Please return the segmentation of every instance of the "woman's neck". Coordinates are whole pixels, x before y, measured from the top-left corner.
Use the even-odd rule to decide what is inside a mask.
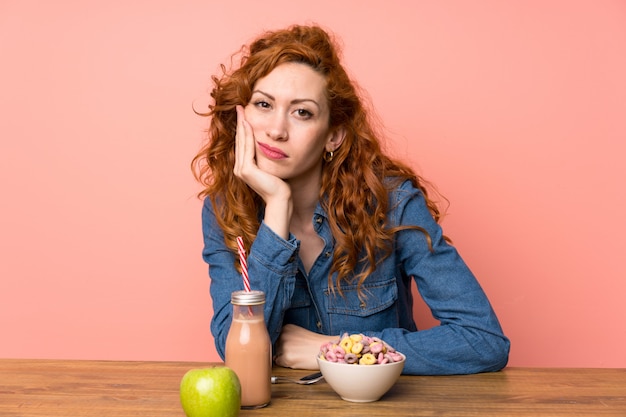
[[[319,195],[321,184],[321,178],[317,181],[297,182],[290,182],[293,206],[292,221],[297,223],[310,222],[319,200]]]

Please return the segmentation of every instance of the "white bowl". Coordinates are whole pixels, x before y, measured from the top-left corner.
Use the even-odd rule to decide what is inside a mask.
[[[364,365],[330,362],[323,359],[317,358],[318,363],[325,380],[338,395],[344,400],[354,402],[371,402],[379,400],[395,383],[401,374],[405,363],[406,357],[402,354],[402,360],[397,362],[391,363],[371,365]]]

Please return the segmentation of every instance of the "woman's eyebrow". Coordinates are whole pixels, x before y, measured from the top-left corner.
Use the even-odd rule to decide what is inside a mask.
[[[296,104],[302,103],[304,102],[308,102],[312,103],[319,108],[321,108],[320,104],[315,100],[313,99],[307,98],[304,98],[300,99],[294,99],[289,103]],[[272,100],[275,100],[275,97],[270,94],[258,89],[252,91],[253,94],[258,93],[263,95]]]

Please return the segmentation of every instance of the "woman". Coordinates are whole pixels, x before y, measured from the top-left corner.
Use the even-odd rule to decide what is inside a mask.
[[[236,238],[241,235],[249,249],[248,265],[251,287],[266,293],[265,317],[278,365],[304,369],[317,369],[315,357],[321,345],[347,332],[379,337],[407,356],[404,374],[460,374],[499,370],[507,364],[509,345],[488,300],[472,273],[444,236],[438,222],[440,213],[434,201],[429,198],[423,180],[405,165],[389,158],[381,150],[379,139],[362,100],[340,62],[337,49],[328,33],[316,26],[297,26],[263,34],[242,51],[240,67],[213,77],[212,104],[204,115],[210,118],[208,141],[191,163],[196,177],[203,185],[203,209],[204,259],[209,265],[214,313],[211,326],[218,353],[224,358],[224,347],[231,320],[230,293],[244,288],[238,265]],[[419,332],[412,316],[411,282],[414,278],[420,293],[441,325]]]

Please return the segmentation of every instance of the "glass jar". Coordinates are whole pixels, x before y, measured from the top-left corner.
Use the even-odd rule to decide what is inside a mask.
[[[242,393],[241,408],[246,409],[251,409],[264,407],[268,405],[271,399],[271,383],[272,353],[271,342],[264,318],[265,293],[261,291],[236,291],[231,294],[231,302],[233,310],[231,325],[227,336],[225,350],[225,365],[235,371],[240,381]]]

